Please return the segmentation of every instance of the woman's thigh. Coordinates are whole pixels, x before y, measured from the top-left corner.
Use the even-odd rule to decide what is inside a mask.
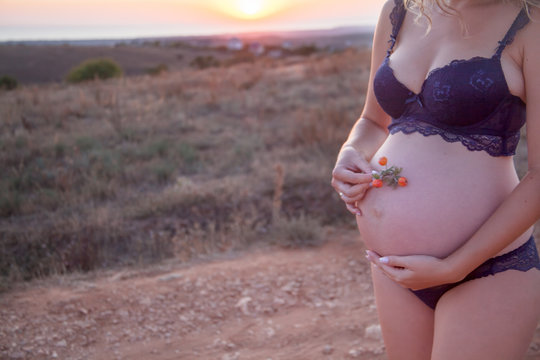
[[[388,278],[379,269],[372,265],[372,273],[377,309],[387,353],[390,360],[429,360],[432,348],[434,312],[422,302],[409,290],[404,288]]]
[[[522,272],[515,270],[508,270],[495,275],[466,282],[450,290],[439,300],[435,313],[435,323],[432,360],[448,360],[452,359],[469,360],[497,360],[522,359],[527,350],[539,320],[540,314],[540,270],[532,269],[526,272]]]

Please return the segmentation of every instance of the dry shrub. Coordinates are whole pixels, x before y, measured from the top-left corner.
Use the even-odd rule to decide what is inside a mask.
[[[213,220],[201,223],[195,223],[189,228],[183,228],[175,234],[172,240],[174,247],[174,255],[185,261],[204,255],[237,250],[240,249],[245,249],[254,244],[267,232],[267,227],[261,225],[259,220],[256,215],[256,212],[252,212],[242,216],[238,214],[231,217],[227,224],[220,226]]]
[[[185,177],[178,178],[177,183],[161,192],[138,199],[126,213],[128,217],[140,219],[149,219],[157,217],[172,217],[179,220],[174,221],[174,230],[172,234],[166,234],[169,238],[168,243],[173,244],[173,253],[184,260],[200,255],[242,248],[252,243],[257,239],[258,235],[267,231],[270,217],[270,201],[261,201],[257,189],[246,185],[249,178],[242,176],[234,177],[230,176],[220,181],[212,179],[207,181],[195,182]],[[269,211],[261,212],[261,202]]]
[[[306,68],[307,76],[325,76],[342,75],[351,72],[368,72],[371,53],[368,49],[363,49],[361,50],[350,48],[344,51],[330,55],[321,56],[305,62]]]
[[[190,62],[190,66],[192,66],[200,69],[204,69],[212,67],[220,66],[220,61],[215,58],[214,56],[209,55],[207,56],[198,56],[195,58]]]
[[[180,97],[184,95],[184,85],[178,81],[174,80],[175,81],[168,81],[162,84],[161,85],[158,89],[162,97],[169,98],[176,98]]]
[[[320,245],[323,241],[324,237],[322,231],[323,230],[318,220],[307,216],[302,213],[299,216],[287,218],[288,217],[280,217],[276,222],[272,224],[270,231],[266,236],[269,237],[271,242],[287,248],[295,248]]]
[[[227,67],[233,66],[238,64],[247,63],[254,63],[257,59],[256,55],[248,51],[238,51],[234,53],[235,54],[231,58],[224,60],[222,64]]]
[[[264,71],[263,67],[259,64],[255,63],[254,64],[248,63],[250,64],[242,64],[232,67],[225,69],[224,80],[223,78],[222,84],[226,86],[229,91],[231,86],[236,90],[248,90],[258,83],[261,78],[263,77]]]
[[[275,169],[276,172],[274,184],[274,191],[272,205],[272,223],[274,224],[279,221],[281,211],[284,180],[284,172],[282,164],[276,164]]]
[[[125,226],[122,222],[110,208],[103,207],[91,209],[85,215],[72,213],[58,214],[51,214],[36,221],[30,226],[22,226],[17,222],[8,226],[4,224],[0,232],[2,240],[0,244],[0,277],[8,283],[12,281],[29,279],[53,274],[57,274],[75,271],[86,271],[112,263],[117,263],[117,254],[125,254],[128,248],[124,231]]]
[[[319,107],[308,107],[295,111],[291,120],[294,125],[291,135],[291,144],[309,146],[315,145],[324,147],[329,145],[332,147],[336,147],[344,141],[352,126],[356,120],[355,115],[335,102],[331,102]]]
[[[246,184],[251,184],[251,179],[242,174],[238,176],[228,176],[222,179],[201,179],[196,182],[187,177],[179,177],[174,185],[166,187],[158,192],[147,194],[136,199],[128,210],[126,216],[138,219],[175,213],[181,215],[186,215],[191,223],[201,222],[212,220],[211,215],[217,216],[213,219],[226,218],[230,215],[229,209],[237,209],[251,198],[256,196],[257,188]],[[212,211],[205,214],[206,209]]]

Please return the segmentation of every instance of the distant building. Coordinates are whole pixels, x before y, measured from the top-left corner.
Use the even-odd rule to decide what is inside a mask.
[[[236,51],[238,50],[242,50],[243,46],[243,42],[239,39],[235,37],[228,40],[227,47],[230,50]]]
[[[274,49],[268,52],[268,56],[274,58],[278,58],[282,57],[283,53],[282,50],[278,49]]]
[[[291,50],[293,47],[292,43],[289,41],[285,41],[283,42],[281,47],[284,49]]]
[[[263,54],[265,50],[264,45],[258,42],[255,42],[250,44],[249,49],[250,52],[257,56],[259,56]]]

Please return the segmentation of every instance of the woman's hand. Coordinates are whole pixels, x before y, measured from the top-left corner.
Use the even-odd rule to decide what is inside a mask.
[[[371,172],[372,168],[365,158],[352,146],[346,144],[340,151],[336,165],[332,173],[332,179],[331,183],[335,190],[339,193],[341,198],[345,203],[348,210],[355,215],[362,215],[357,203],[362,200],[370,186],[372,179]]]
[[[404,287],[414,290],[417,290],[444,284],[457,282],[461,280],[445,261],[436,257],[424,255],[396,256],[389,256],[381,257],[373,251],[366,250],[366,257],[388,277]]]

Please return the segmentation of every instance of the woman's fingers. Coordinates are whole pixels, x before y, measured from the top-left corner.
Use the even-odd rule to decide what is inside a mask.
[[[346,207],[351,213],[355,215],[360,215],[361,217],[362,213],[361,211],[355,204],[351,203],[345,203]]]
[[[406,279],[407,274],[409,271],[404,265],[404,263],[399,261],[396,257],[380,257],[379,254],[369,250],[366,250],[366,258],[372,262],[376,266],[387,276],[391,279],[403,285],[402,281]]]
[[[407,283],[408,276],[411,271],[405,268],[394,267],[384,264],[376,264],[377,267],[389,278],[404,287],[409,287]]]
[[[366,190],[370,188],[370,183],[361,183],[363,184],[359,184],[352,186],[343,193],[349,197],[349,198],[353,199],[359,196],[363,197],[363,193],[364,194]]]
[[[339,166],[334,169],[333,174],[333,182],[336,181],[351,184],[358,184],[367,183],[371,182],[372,178],[371,173],[364,173],[354,172],[344,167]]]
[[[401,269],[409,267],[409,262],[407,261],[407,257],[401,256],[386,256],[382,257],[378,254],[370,250],[366,250],[366,254],[370,261],[374,262],[376,265],[380,265],[389,268],[393,268]]]
[[[340,191],[338,192],[343,201],[347,202],[348,203],[352,203],[357,201],[361,201],[364,197],[366,192],[370,187],[369,185],[359,185],[349,188],[345,188],[344,191]]]
[[[372,180],[371,169],[370,164],[353,147],[343,147],[338,156],[337,164],[332,173],[332,179],[331,184],[345,203],[348,210],[355,215],[361,215],[361,212],[356,203],[363,199],[367,190]]]
[[[366,255],[369,260],[389,278],[401,285],[401,286],[415,290],[443,284],[452,283],[458,281],[444,261],[436,257],[424,255],[394,256],[387,256],[381,257],[380,255],[368,250]]]

